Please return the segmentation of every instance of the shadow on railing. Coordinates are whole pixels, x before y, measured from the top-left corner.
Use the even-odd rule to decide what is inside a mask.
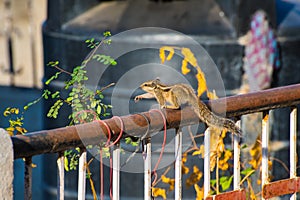
[[[259,112],[263,112],[264,116],[262,130],[262,198],[270,198],[279,195],[296,193],[300,187],[300,182],[296,175],[296,132],[297,119],[296,114],[298,108],[294,107],[300,103],[300,84],[296,84],[247,94],[228,97],[207,102],[208,106],[213,105],[214,112],[219,113],[224,113],[224,105],[226,105],[226,113],[228,117],[241,117],[242,115]],[[107,140],[109,134],[106,126],[98,121],[95,121],[90,123],[50,130],[45,130],[12,137],[15,159],[22,158],[26,158],[25,194],[25,198],[31,199],[31,156],[47,153],[59,153],[75,147],[85,148],[82,139],[87,144],[98,144]],[[290,150],[290,179],[268,183],[268,147],[269,133],[268,112],[274,108],[291,107]],[[122,138],[126,137],[127,132],[130,136],[145,137],[145,131],[149,134],[160,131],[163,126],[161,113],[157,112],[143,112],[145,113],[125,116],[120,117],[121,121],[115,118],[103,120],[108,126],[111,131],[111,141],[116,140],[120,133],[121,122],[123,122],[124,132]],[[199,123],[197,116],[190,108],[187,107],[182,110],[173,110],[167,109],[162,111],[165,115],[168,129],[181,127]],[[235,136],[234,143],[234,191],[214,196],[215,199],[246,199],[245,192],[240,186],[239,157],[240,151],[239,142],[239,138]],[[175,199],[181,199],[181,154],[175,162]],[[209,164],[209,156],[204,157],[204,195],[209,199],[214,197],[209,196],[210,181]],[[119,199],[119,172],[114,172],[113,195],[114,199]],[[145,183],[145,199],[151,199],[151,184]],[[58,185],[58,194],[63,197],[63,171],[59,176],[61,185]],[[85,199],[85,188],[78,186],[79,199]],[[177,141],[180,146],[182,133],[178,131],[178,136]],[[206,132],[204,141],[209,141],[209,128]],[[79,135],[77,130],[84,130],[85,135]],[[209,150],[209,142],[205,142],[206,150]],[[83,172],[82,176],[85,177],[85,169]],[[151,173],[149,175],[148,180],[151,180]],[[115,169],[120,169],[117,165]]]

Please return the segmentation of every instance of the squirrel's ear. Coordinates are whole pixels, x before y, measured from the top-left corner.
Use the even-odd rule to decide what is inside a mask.
[[[160,78],[158,77],[157,76],[155,80],[157,81],[160,81]]]

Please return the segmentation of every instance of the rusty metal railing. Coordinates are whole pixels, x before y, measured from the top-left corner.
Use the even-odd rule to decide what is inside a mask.
[[[209,101],[208,106],[213,105],[214,112],[219,113],[224,113],[224,105],[226,105],[226,115],[229,117],[239,117],[246,114],[260,112],[264,113],[262,132],[262,148],[263,152],[262,165],[262,197],[265,198],[286,194],[297,193],[300,182],[296,175],[296,149],[297,135],[296,125],[297,119],[296,114],[297,110],[296,105],[300,104],[300,84],[294,85],[276,88],[253,93],[222,98],[215,100]],[[76,147],[84,148],[82,140],[89,144],[98,144],[102,141],[106,141],[108,134],[106,127],[101,123],[96,121],[90,123],[50,130],[40,131],[12,137],[14,149],[14,159],[26,157],[25,163],[27,168],[26,172],[30,173],[31,157],[35,155],[47,153],[58,153]],[[290,179],[268,183],[268,149],[269,131],[268,114],[270,110],[285,107],[291,107],[290,145],[291,159]],[[145,112],[141,114],[136,114],[120,117],[124,124],[124,138],[128,132],[131,136],[144,137],[145,131],[149,134],[162,130],[163,126],[160,113],[156,112]],[[182,110],[163,110],[166,120],[168,129],[174,128],[178,130],[176,142],[178,144],[175,152],[182,152],[180,147],[182,132],[178,128],[189,125],[199,123],[198,117],[187,107]],[[234,181],[234,191],[218,195],[213,198],[217,199],[222,199],[224,195],[228,198],[238,197],[240,199],[245,199],[245,192],[239,187],[239,148],[239,138],[234,138],[235,155],[234,160],[235,165],[234,176],[237,177]],[[175,163],[176,168],[175,173],[176,180],[175,187],[175,199],[181,199],[181,178],[180,169],[181,155]],[[114,118],[103,120],[109,127],[112,133],[112,140],[116,139],[120,132],[120,121]],[[204,178],[205,196],[209,199],[214,197],[209,196],[209,161],[203,161],[207,163],[204,168],[206,176]],[[113,187],[114,200],[119,198],[119,189],[118,172],[115,171]],[[26,181],[25,185],[27,193],[25,198],[30,199],[31,180],[30,175],[25,177]],[[145,199],[150,199],[151,192],[149,196],[147,192],[151,191],[151,184],[146,182],[145,187]],[[85,183],[79,187],[79,193],[83,196],[78,199],[84,199],[85,189]],[[63,157],[59,156],[58,165],[63,169]],[[62,195],[59,199],[63,199],[63,188],[59,185],[58,194]],[[204,140],[209,141],[209,128],[207,129]],[[209,143],[205,141],[205,150],[209,152]],[[118,159],[120,153],[115,150],[113,155]],[[79,136],[78,130],[84,130],[86,134]],[[60,172],[60,183],[63,182],[64,174]],[[116,159],[114,162],[117,170],[118,161]],[[145,166],[149,165],[149,160],[145,160]],[[145,179],[149,180],[150,173]],[[151,142],[149,146],[147,150],[151,147]],[[207,155],[205,159],[210,159]],[[84,152],[82,156],[86,156]],[[281,188],[278,190],[273,188]],[[297,198],[295,194],[293,198]]]

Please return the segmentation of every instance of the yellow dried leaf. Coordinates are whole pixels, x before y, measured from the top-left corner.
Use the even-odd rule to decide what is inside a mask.
[[[252,158],[249,162],[249,163],[254,169],[258,169],[259,166],[261,162],[262,156],[261,149],[260,136],[258,136],[255,143],[254,144],[250,150],[249,153],[250,154]]]
[[[226,130],[222,130],[221,137],[222,138],[224,139],[226,136],[227,131]]]
[[[194,188],[196,192],[196,200],[202,200],[204,197],[204,188],[203,187],[199,187],[198,184],[194,184]]]
[[[17,108],[15,108],[14,112],[15,114],[19,114],[19,109]]]
[[[159,56],[160,56],[161,61],[162,65],[167,59],[168,61],[171,60],[174,54],[174,48],[169,46],[164,46],[160,48]],[[169,51],[169,53],[166,59],[166,56],[165,51]]]
[[[16,129],[13,127],[9,127],[5,129],[7,130],[5,131],[11,131],[12,132]]]
[[[216,155],[218,154],[214,153],[211,153],[210,158],[210,171],[213,171],[216,165],[217,160],[217,156]]]
[[[183,153],[182,158],[182,163],[184,163],[188,160],[187,159],[188,154],[187,153]]]
[[[258,186],[259,185],[261,185],[261,180],[259,178],[257,181]]]
[[[186,59],[184,59],[182,60],[182,64],[181,68],[182,74],[186,75],[187,74],[191,71],[190,70],[187,66],[188,66],[188,63]]]
[[[38,167],[37,166],[36,164],[32,163],[31,162],[31,167],[34,168]]]
[[[232,156],[232,152],[229,150],[225,150],[225,152],[223,158],[219,160],[219,169],[223,170],[224,171],[228,170],[229,166],[228,161]]]
[[[182,47],[181,52],[184,57],[184,59],[188,61],[188,63],[189,63],[194,67],[198,66],[197,61],[194,55],[190,49],[188,48],[183,48]]]
[[[4,116],[6,117],[11,114],[9,110],[5,110],[3,113]]]
[[[202,159],[204,156],[203,157],[204,153],[204,145],[200,145],[200,148],[199,149],[194,151],[192,154],[194,157],[194,155],[198,155],[202,154]]]
[[[186,182],[186,186],[189,187],[199,182],[203,175],[203,174],[195,164],[193,167],[193,173],[187,178]]]
[[[161,60],[162,65],[165,61],[165,52],[163,48],[160,48],[159,52],[159,56]]]
[[[163,199],[166,199],[166,190],[161,188],[152,188],[152,196],[155,197],[161,196]]]
[[[163,175],[161,176],[162,182],[163,182],[170,185],[169,187],[169,191],[173,191],[175,186],[175,179],[172,179],[167,177]]]
[[[181,169],[183,175],[184,174],[188,174],[189,172],[189,168],[187,166],[183,165],[182,166],[182,171]]]
[[[16,129],[18,132],[18,134],[23,134],[27,132],[28,131],[24,128],[17,126]]]
[[[218,95],[217,97],[215,90],[211,91],[213,92],[207,91],[207,97],[211,100],[218,99]]]
[[[200,96],[206,91],[207,91],[207,88],[205,76],[203,72],[202,72],[200,68],[196,71],[198,71],[196,75],[196,78],[198,82],[198,87],[197,91],[199,97]]]
[[[186,165],[185,167],[185,162],[186,164],[188,154],[186,153],[185,152],[182,156],[182,162],[181,160],[182,164],[182,174],[188,174],[189,173],[189,169]]]
[[[169,51],[169,55],[167,56],[166,60],[169,61],[171,60],[174,54],[174,48],[170,47],[167,49],[165,49]]]
[[[11,136],[13,136],[15,134],[11,131],[7,131],[7,133]]]

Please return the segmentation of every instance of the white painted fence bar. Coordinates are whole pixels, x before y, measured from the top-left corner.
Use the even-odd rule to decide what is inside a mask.
[[[113,189],[112,187],[113,193],[113,200],[119,200],[120,198],[120,154],[121,150],[118,146],[117,148],[113,150],[113,183],[112,182]]]
[[[233,135],[234,141],[234,171],[233,182],[233,186],[234,190],[236,190],[240,189],[240,136],[239,136],[235,134]],[[241,122],[240,120],[235,124],[239,127]]]
[[[82,148],[81,150],[80,148],[80,153],[78,169],[78,200],[85,200],[86,198],[86,170],[87,158],[87,154],[86,150]]]
[[[268,152],[269,134],[269,111],[263,113],[262,126],[262,187],[266,184],[268,183]]]
[[[152,193],[151,190],[151,155],[151,139],[146,137],[144,147],[145,155],[142,156],[146,156],[144,158],[144,200],[151,200]]]
[[[175,145],[175,166],[175,199],[182,199],[182,162],[181,164],[182,158],[182,132],[181,128],[177,129],[176,128]]]
[[[204,141],[204,175],[204,198],[208,197],[209,196],[210,188],[210,134],[211,132],[209,127],[205,130]]]
[[[57,199],[60,200],[64,200],[64,180],[65,176],[64,165],[64,158],[65,160],[64,153],[62,152],[58,154],[57,165]]]
[[[297,167],[296,169],[297,161],[297,122],[297,109],[296,107],[292,107],[291,109],[290,116],[290,178],[296,178],[297,174],[296,173]],[[292,200],[296,200],[297,198],[297,196],[295,192],[290,198]]]

